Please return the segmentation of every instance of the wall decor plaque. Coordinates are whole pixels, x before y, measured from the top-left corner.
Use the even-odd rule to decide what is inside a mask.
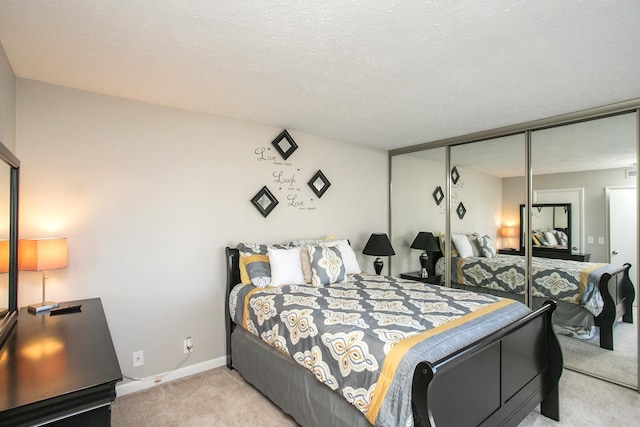
[[[321,170],[318,170],[308,183],[308,184],[314,192],[318,198],[321,198],[323,194],[324,194],[331,184]]]
[[[437,186],[433,193],[432,194],[435,201],[438,206],[440,205],[444,198],[444,193],[441,187],[442,186]]]
[[[463,203],[461,202],[460,202],[456,210],[457,214],[460,219],[463,219],[466,213],[466,209]]]
[[[285,129],[271,142],[284,160],[288,159],[298,147],[297,145],[286,129]]]
[[[253,204],[260,212],[266,218],[276,206],[279,202],[265,185],[251,200]]]

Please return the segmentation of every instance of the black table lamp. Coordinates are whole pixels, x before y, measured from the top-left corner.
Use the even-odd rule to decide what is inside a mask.
[[[435,238],[431,232],[419,232],[410,247],[416,249],[420,249],[424,252],[420,255],[419,259],[421,266],[421,277],[424,278],[430,277],[427,269],[428,263],[428,252],[436,252],[440,250],[439,246]]]
[[[367,255],[378,256],[374,262],[374,268],[377,275],[380,275],[384,264],[380,256],[391,256],[396,255],[394,251],[388,237],[385,233],[372,233],[369,239],[363,250],[363,254]]]

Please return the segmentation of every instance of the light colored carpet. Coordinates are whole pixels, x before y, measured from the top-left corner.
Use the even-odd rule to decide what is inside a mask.
[[[112,426],[117,427],[152,425],[157,427],[170,426],[237,426],[258,425],[266,427],[297,427],[293,419],[281,411],[259,392],[243,380],[238,373],[223,367],[161,385],[136,393],[117,398],[112,408]],[[521,423],[519,427],[574,426],[608,426],[637,425],[640,418],[640,393],[578,373],[564,370],[560,385],[561,423],[545,418],[536,409]]]
[[[636,325],[617,321],[614,327],[614,351],[599,348],[599,332],[591,340],[584,340],[558,335],[563,354],[565,367],[569,367],[593,374],[635,387],[637,387],[637,336]]]

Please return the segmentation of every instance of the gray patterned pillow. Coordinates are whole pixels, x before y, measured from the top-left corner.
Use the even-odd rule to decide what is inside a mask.
[[[496,255],[496,250],[492,240],[490,236],[484,235],[477,239],[477,243],[478,243],[483,253],[486,258],[494,258]]]
[[[346,277],[346,269],[340,251],[337,247],[315,246],[308,246],[312,272],[311,285],[316,286],[327,285],[344,281]]]
[[[268,258],[268,248],[283,249],[287,249],[289,246],[277,244],[273,245],[250,243],[240,243],[236,246],[240,253],[240,266],[241,278],[243,275],[243,268],[251,283],[257,287],[265,287],[270,285],[271,281],[271,270]],[[247,284],[244,280],[243,283]]]

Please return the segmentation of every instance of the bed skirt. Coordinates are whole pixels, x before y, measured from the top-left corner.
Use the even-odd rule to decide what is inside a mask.
[[[315,379],[311,373],[297,365],[294,361],[260,341],[242,328],[236,328],[231,336],[231,345],[233,357],[233,367],[242,375],[245,380],[253,385],[286,413],[290,414],[300,425],[307,427],[331,426],[340,427],[372,427],[360,411],[335,392]]]

